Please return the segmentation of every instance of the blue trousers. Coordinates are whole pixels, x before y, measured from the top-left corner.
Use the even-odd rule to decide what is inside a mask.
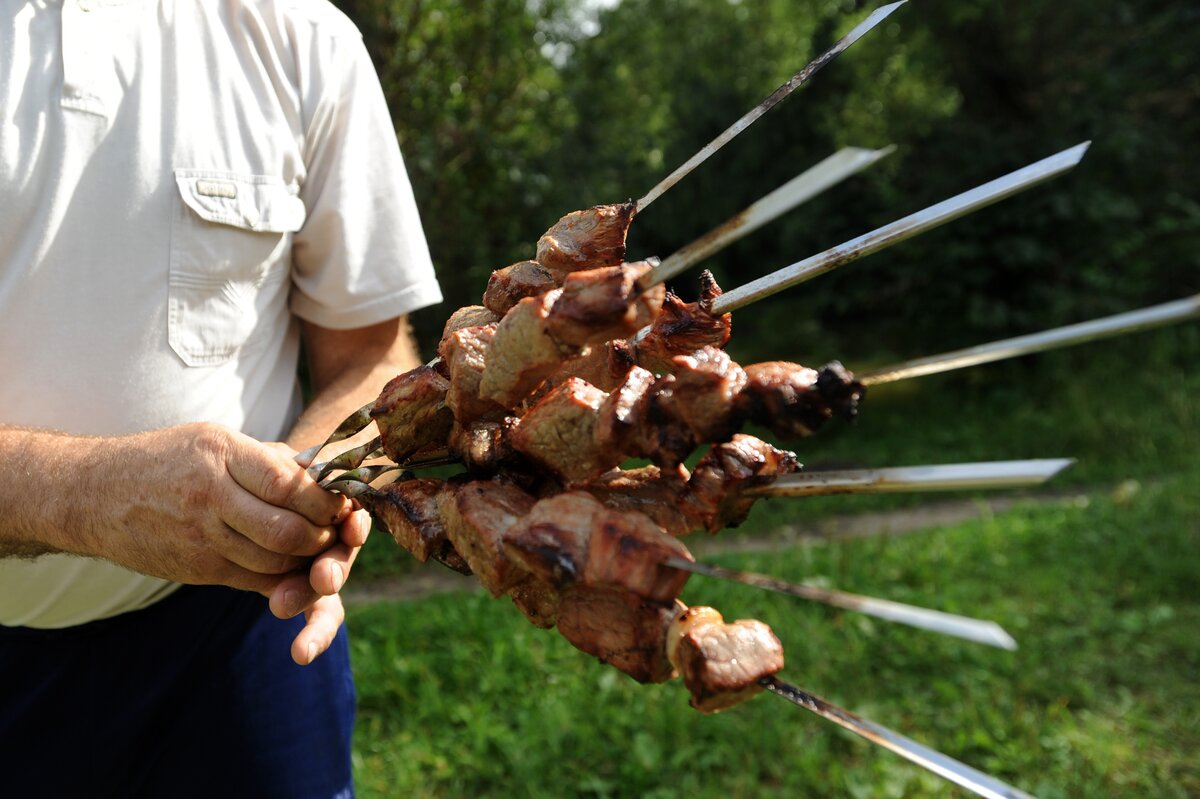
[[[305,668],[291,662],[289,646],[302,620],[281,621],[272,616],[263,597],[224,588],[188,586],[148,609],[64,630],[38,630],[0,627],[0,795],[13,797],[96,798],[222,797],[346,799],[353,796],[349,758],[355,701],[345,628],[329,651]]]

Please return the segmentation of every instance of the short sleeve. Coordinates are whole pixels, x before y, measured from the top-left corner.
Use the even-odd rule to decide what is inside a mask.
[[[412,190],[379,81],[362,40],[356,32],[324,38],[313,48],[310,79],[320,87],[304,141],[307,173],[299,193],[307,209],[307,220],[293,241],[291,312],[300,318],[333,329],[349,329],[378,323],[442,301]]]

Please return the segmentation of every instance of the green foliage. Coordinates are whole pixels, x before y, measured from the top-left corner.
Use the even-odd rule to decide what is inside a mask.
[[[1200,168],[1191,156],[1200,134],[1200,51],[1190,39],[1200,14],[1185,2],[1012,4],[998,0],[927,0],[907,6],[647,211],[631,232],[631,253],[667,255],[840,146],[901,146],[891,159],[715,258],[710,265],[729,286],[839,242],[1087,138],[1096,142],[1082,167],[1069,176],[857,264],[738,316],[739,337],[771,337],[783,354],[817,336],[835,346],[865,348],[882,339],[915,351],[936,344],[962,344],[1124,310],[1200,290]],[[341,4],[360,25],[379,66],[451,308],[477,301],[491,269],[531,256],[535,238],[559,216],[573,208],[640,195],[861,18],[869,9],[853,0],[838,2],[671,0],[626,0],[589,21],[583,0],[452,2],[448,0],[346,0]],[[429,344],[447,315],[444,307],[417,315],[418,331]]]

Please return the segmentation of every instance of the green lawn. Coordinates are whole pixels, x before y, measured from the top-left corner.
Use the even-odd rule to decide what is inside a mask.
[[[757,617],[771,624],[787,648],[786,679],[1041,796],[1200,796],[1200,634],[1200,407],[1195,403],[1200,335],[1180,329],[1105,346],[1101,354],[1059,353],[1048,363],[996,366],[982,376],[928,378],[875,393],[858,424],[797,447],[806,461],[874,465],[1071,454],[1082,462],[1060,485],[1087,493],[1087,501],[1029,504],[981,520],[897,537],[802,545],[781,554],[723,557],[721,563],[996,620],[1022,643],[1016,654],[991,649],[694,576],[682,598],[692,604],[713,604],[729,618]],[[688,708],[682,685],[641,686],[575,650],[554,633],[533,629],[509,604],[476,593],[351,608],[350,621],[361,702],[355,755],[361,796],[712,797],[962,795],[938,779],[774,697],[762,696],[726,714],[706,718]],[[826,514],[879,507],[912,500],[836,497],[819,501],[766,503],[743,529],[742,535]],[[387,574],[399,563],[382,535],[368,545],[365,574]]]

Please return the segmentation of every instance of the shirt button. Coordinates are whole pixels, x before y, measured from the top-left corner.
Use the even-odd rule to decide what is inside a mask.
[[[255,228],[261,220],[261,215],[256,209],[249,209],[244,212],[244,217],[245,221],[251,228]]]
[[[84,12],[91,12],[94,8],[94,4],[89,0],[80,0],[79,5],[80,10]]]

